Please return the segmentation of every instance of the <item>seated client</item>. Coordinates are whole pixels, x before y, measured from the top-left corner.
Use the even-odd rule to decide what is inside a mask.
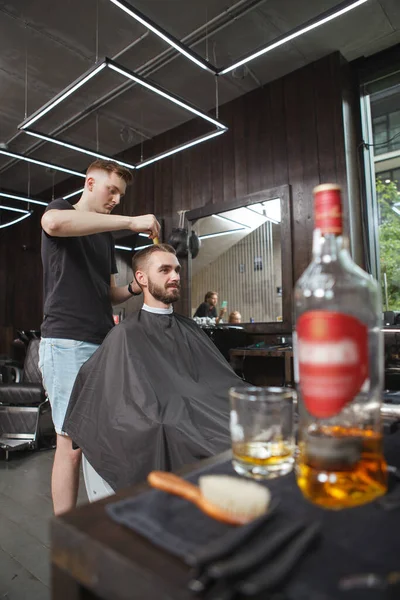
[[[180,266],[173,247],[162,244],[149,247],[137,253],[133,259],[133,272],[144,293],[143,307],[111,330],[102,345],[80,370],[71,397],[63,429],[82,450],[85,457],[94,469],[114,490],[144,480],[152,469],[175,470],[184,465],[216,454],[230,447],[228,388],[242,384],[215,346],[193,320],[174,313],[171,305],[180,297]]]

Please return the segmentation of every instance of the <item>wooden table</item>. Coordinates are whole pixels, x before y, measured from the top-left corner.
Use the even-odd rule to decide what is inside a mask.
[[[187,590],[188,568],[179,559],[156,547],[139,535],[113,522],[105,512],[105,506],[120,499],[134,496],[148,489],[147,484],[141,484],[124,490],[115,495],[92,504],[84,505],[68,513],[64,516],[53,519],[51,526],[52,596],[53,600],[92,600],[96,599],[113,600],[193,600],[193,595]],[[226,461],[232,456],[230,451],[187,468],[181,473],[185,473],[199,467]]]
[[[105,506],[120,499],[134,496],[148,489],[145,483],[119,493],[115,496],[79,508],[52,521],[52,599],[60,600],[195,600],[188,588],[188,567],[180,560],[152,544],[140,535],[113,522],[106,514]],[[271,492],[279,497],[282,510],[308,522],[321,521],[323,534],[317,551],[308,555],[297,575],[291,582],[290,598],[298,598],[297,589],[306,589],[307,595],[301,594],[301,600],[337,599],[337,583],[341,577],[357,573],[375,572],[386,574],[398,570],[398,558],[400,554],[400,542],[397,532],[400,526],[400,510],[385,511],[370,504],[353,511],[323,511],[302,499],[301,493],[289,477],[270,481]],[[385,438],[388,463],[400,469],[400,436],[396,434]],[[230,451],[185,469],[189,472],[202,466],[221,463],[230,459]],[[365,589],[356,595],[348,595],[353,600],[365,600]],[[389,598],[400,597],[397,587]],[[265,600],[265,594],[261,593],[256,600]]]

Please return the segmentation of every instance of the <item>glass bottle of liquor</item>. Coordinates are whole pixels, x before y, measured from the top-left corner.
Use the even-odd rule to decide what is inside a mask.
[[[338,509],[364,504],[385,493],[387,486],[386,464],[382,452],[381,396],[383,385],[383,339],[380,327],[382,311],[380,291],[375,280],[356,265],[349,254],[347,239],[343,236],[341,191],[339,186],[332,184],[316,186],[314,193],[315,227],[313,241],[313,260],[295,286],[295,329],[294,333],[295,369],[299,403],[299,444],[296,471],[298,485],[307,499],[325,508]]]

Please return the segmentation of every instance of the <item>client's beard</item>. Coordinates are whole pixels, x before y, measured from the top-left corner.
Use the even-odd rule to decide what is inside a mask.
[[[167,288],[158,285],[154,283],[148,278],[148,290],[151,295],[157,300],[166,304],[170,304],[175,302],[179,300],[180,296],[180,284],[178,283],[174,286],[168,286]]]

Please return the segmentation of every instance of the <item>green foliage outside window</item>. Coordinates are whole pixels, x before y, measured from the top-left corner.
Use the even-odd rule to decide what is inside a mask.
[[[380,259],[382,291],[384,306],[384,310],[386,310],[384,286],[384,273],[386,273],[388,294],[388,306],[389,310],[400,310],[400,204],[396,208],[395,204],[400,202],[400,196],[395,182],[386,183],[379,178],[376,181],[376,189],[379,213],[379,229]]]

